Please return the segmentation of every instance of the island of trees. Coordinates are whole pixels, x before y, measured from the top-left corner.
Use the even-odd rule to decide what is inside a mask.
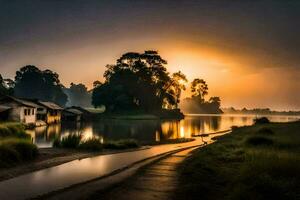
[[[186,98],[180,105],[181,93],[185,90],[188,83],[186,76],[180,71],[173,73],[168,72],[166,67],[167,61],[160,56],[157,51],[148,50],[142,53],[130,52],[124,54],[117,60],[115,64],[107,65],[104,75],[104,82],[95,81],[93,89],[89,91],[85,85],[71,83],[69,88],[62,85],[58,74],[50,70],[42,70],[35,66],[29,65],[23,67],[17,71],[14,80],[8,79],[4,79],[0,74],[0,94],[5,95],[12,95],[21,98],[39,99],[43,101],[51,101],[63,106],[68,106],[72,105],[86,107],[105,107],[105,113],[121,113],[132,112],[171,116],[183,116],[179,108],[181,105],[188,113],[221,113],[220,106],[221,101],[219,97],[211,97],[207,102],[205,98],[208,93],[208,87],[206,83],[203,79],[196,79],[191,82],[190,89],[192,94],[190,98]]]

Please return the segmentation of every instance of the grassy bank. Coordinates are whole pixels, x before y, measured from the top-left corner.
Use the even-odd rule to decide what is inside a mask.
[[[1,123],[0,126],[0,168],[5,168],[9,167],[14,166],[23,162],[27,162],[32,160],[36,158],[38,154],[38,151],[36,146],[31,142],[30,137],[25,131],[23,125],[18,123]]]
[[[180,175],[180,182],[175,199],[251,199],[255,200],[264,199],[300,199],[300,193],[300,122],[295,122],[291,123],[274,123],[258,124],[253,126],[237,128],[230,134],[220,137],[217,142],[206,147],[198,150],[179,167]]]
[[[86,140],[82,140],[82,136],[80,135],[73,134],[63,138],[62,139],[56,138],[53,144],[53,147],[60,148],[66,148],[82,150],[93,151],[101,151],[104,149],[112,149],[119,150],[135,148],[141,147],[140,146],[136,140],[132,139],[127,139],[115,141],[107,141],[104,143],[98,138],[91,138]]]

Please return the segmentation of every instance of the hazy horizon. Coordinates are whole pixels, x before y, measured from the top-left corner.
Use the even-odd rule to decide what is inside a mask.
[[[209,96],[220,96],[222,101],[222,107],[250,108],[267,107],[277,110],[300,110],[300,68],[299,64],[300,40],[300,2],[294,1],[241,1],[237,2],[203,1],[123,1],[40,1],[0,1],[0,74],[6,78],[14,78],[16,70],[28,64],[34,65],[42,69],[49,69],[58,73],[63,84],[68,88],[71,82],[84,84],[91,88],[93,81],[98,80],[103,81],[103,74],[106,64],[113,64],[118,57],[129,51],[142,52],[146,50],[158,50],[161,56],[168,61],[167,69],[171,72],[182,71],[190,81],[195,78],[202,78],[207,81],[209,88]]]

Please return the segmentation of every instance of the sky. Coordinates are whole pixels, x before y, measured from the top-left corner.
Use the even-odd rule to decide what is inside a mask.
[[[278,110],[300,110],[300,1],[254,0],[157,0],[153,1],[139,0],[34,0],[0,0],[0,74],[6,78],[14,78],[16,70],[23,66],[30,64],[43,69],[49,69],[58,73],[63,84],[68,87],[71,82],[86,84],[90,89],[95,80],[103,81],[103,74],[106,65],[115,63],[116,59],[126,52],[150,50],[157,50],[163,58],[168,61],[167,67],[170,72],[183,71],[191,82],[195,78],[203,78],[208,82],[210,96],[220,96],[222,101],[222,107],[233,106],[239,108],[267,107]]]

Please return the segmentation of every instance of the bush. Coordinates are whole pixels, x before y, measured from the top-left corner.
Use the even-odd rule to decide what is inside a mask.
[[[274,135],[274,131],[269,128],[265,128],[267,127],[259,129],[256,133],[258,134],[265,135]]]
[[[262,118],[255,118],[254,121],[255,124],[265,124],[270,123],[270,120],[269,119],[265,117],[260,117]]]
[[[52,146],[57,148],[61,147],[61,141],[59,137],[55,137],[54,141],[53,142]]]
[[[14,149],[10,147],[2,145],[0,145],[0,168],[8,167],[17,163],[21,162],[21,159],[19,153]]]
[[[26,134],[25,129],[25,128],[22,124],[18,123],[1,123],[0,126],[0,137],[9,137],[26,138],[30,138],[30,135]]]
[[[238,129],[240,127],[236,126],[231,126],[231,130],[234,131]]]
[[[61,141],[60,142],[60,147],[67,148],[77,148],[79,146],[82,136],[82,135],[75,134],[71,134],[66,137],[63,137]]]
[[[7,167],[18,163],[22,161],[27,161],[32,160],[36,158],[38,154],[38,150],[36,146],[30,142],[30,140],[11,138],[10,139],[2,140],[0,144],[0,167]]]
[[[139,147],[139,145],[136,140],[132,139],[127,139],[127,140],[111,141],[107,142],[103,144],[103,147],[107,149],[120,149],[135,148]]]
[[[272,139],[266,137],[260,136],[252,136],[246,139],[246,144],[254,146],[267,145],[272,145],[274,143]]]
[[[100,139],[96,138],[92,138],[90,139],[89,139],[85,141],[82,142],[79,146],[79,148],[86,150],[94,151],[98,151],[102,150],[103,146]]]

